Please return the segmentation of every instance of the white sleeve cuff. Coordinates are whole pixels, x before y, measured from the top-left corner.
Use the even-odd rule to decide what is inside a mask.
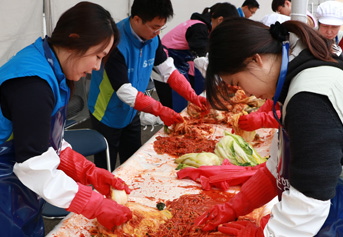
[[[167,83],[168,80],[170,76],[176,69],[174,65],[174,61],[173,58],[169,57],[164,62],[159,65],[154,67],[155,69],[161,77],[159,78],[155,78],[153,79],[160,80],[161,80],[161,82]]]
[[[72,147],[68,142],[63,139],[62,141],[62,145],[61,150],[62,151],[69,147],[72,149]]]
[[[125,84],[124,84],[118,89],[116,93],[120,100],[121,100],[125,103],[129,105],[130,107],[134,107],[135,105],[136,98],[138,93],[138,90],[134,87],[133,87],[131,83],[127,83]]]
[[[74,198],[78,190],[78,186],[76,182],[62,171],[56,168],[60,165],[60,159],[53,148],[51,146],[47,151],[41,155],[33,157],[29,159],[22,163],[16,163],[13,170],[16,175],[21,182],[27,187],[39,195],[45,200],[50,203],[58,207],[64,208],[68,208],[71,202]]]
[[[271,216],[264,230],[264,236],[314,236],[320,230],[328,215],[330,210],[330,200],[323,201],[308,197],[303,194],[291,186],[289,191],[283,191],[281,202],[276,203],[273,207],[271,212]]]

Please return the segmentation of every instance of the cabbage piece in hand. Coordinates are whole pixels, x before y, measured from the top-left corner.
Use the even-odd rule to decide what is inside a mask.
[[[115,201],[119,204],[121,205],[125,205],[126,204],[128,200],[128,196],[125,191],[126,190],[117,190],[113,188],[111,188],[111,199]]]
[[[188,167],[193,167],[197,168],[201,166],[206,166],[221,165],[223,160],[223,159],[217,156],[216,154],[208,152],[203,152],[201,153],[191,153],[185,154],[181,156],[175,160],[175,163],[177,163],[180,165],[176,169],[180,169]]]

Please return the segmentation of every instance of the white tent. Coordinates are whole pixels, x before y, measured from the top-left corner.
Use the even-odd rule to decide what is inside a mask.
[[[0,67],[6,62],[16,53],[24,47],[34,42],[37,37],[44,37],[45,31],[49,36],[60,16],[63,12],[82,0],[0,0]],[[212,6],[218,0],[172,0],[173,8],[175,13],[173,19],[167,23],[168,27],[161,35],[174,27],[178,24],[188,19],[193,12],[201,12],[206,7]],[[120,21],[129,15],[130,10],[133,0],[87,0],[100,4],[109,11],[116,22]],[[260,19],[264,15],[258,16],[266,9],[271,12],[269,0],[259,0],[261,6],[261,10],[255,15],[256,19]],[[230,0],[229,2],[238,7],[242,4],[244,0]],[[43,23],[43,12],[45,12],[45,20]]]
[[[17,52],[24,47],[31,43],[39,36],[43,36],[43,22],[42,18],[43,2],[42,0],[32,0],[28,1],[16,0],[9,0],[5,1],[1,0],[0,5],[0,66],[6,62]]]

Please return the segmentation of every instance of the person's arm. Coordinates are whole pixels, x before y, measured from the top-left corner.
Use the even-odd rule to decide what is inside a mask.
[[[106,64],[105,69],[108,77],[112,86],[120,100],[137,110],[153,114],[160,117],[163,122],[168,126],[183,121],[182,117],[177,113],[171,109],[162,105],[160,102],[151,97],[150,97],[139,91],[130,83],[128,78],[127,67],[124,57],[120,51],[115,51],[117,52],[112,53],[109,59]],[[162,50],[162,55],[164,53]]]
[[[49,146],[49,139],[51,115],[54,107],[55,101],[53,93],[48,83],[44,80],[38,77],[25,77],[8,80],[1,85],[1,105],[4,116],[13,123],[13,131],[15,151],[15,157],[17,162],[23,162],[31,157],[41,154],[47,150]]]
[[[14,171],[20,180],[29,188],[54,205],[67,208],[77,191],[77,184],[62,172],[57,170],[59,159],[55,151],[51,148],[52,152],[47,152],[49,148],[49,137],[51,126],[51,114],[53,110],[55,102],[53,93],[48,83],[43,79],[36,77],[27,77],[8,80],[1,87],[1,102],[3,111],[6,118],[12,121],[16,163],[14,167]],[[62,181],[51,185],[56,180]],[[49,172],[44,172],[44,170],[49,170]],[[63,184],[69,184],[64,187]]]

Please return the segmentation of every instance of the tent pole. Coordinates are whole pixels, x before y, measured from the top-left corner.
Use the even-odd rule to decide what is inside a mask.
[[[307,16],[306,11],[307,13],[307,7],[308,1],[306,0],[294,0],[292,1],[291,10],[291,20],[295,20],[300,21],[306,23],[307,23]]]

